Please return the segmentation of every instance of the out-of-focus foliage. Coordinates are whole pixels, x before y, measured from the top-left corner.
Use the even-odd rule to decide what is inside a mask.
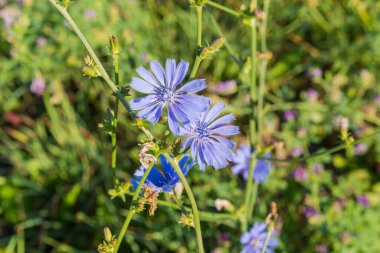
[[[27,0],[15,1],[0,0],[0,252],[47,252],[93,252],[102,240],[103,227],[109,226],[114,234],[118,232],[125,217],[130,199],[124,203],[119,199],[111,200],[107,192],[113,185],[110,163],[111,146],[107,135],[97,128],[108,108],[112,106],[114,98],[104,83],[98,79],[89,80],[81,76],[82,58],[86,50],[61,17],[47,1]],[[357,140],[378,131],[380,123],[380,73],[380,2],[373,0],[318,0],[294,1],[273,1],[268,24],[268,48],[274,54],[268,65],[268,81],[266,93],[264,140],[266,144],[274,146],[274,157],[281,159],[315,152],[323,148],[330,148],[340,143],[337,121],[343,117],[348,118],[350,131]],[[364,144],[307,162],[297,163],[276,163],[267,183],[260,186],[255,213],[257,220],[264,220],[271,200],[278,203],[281,220],[277,231],[281,244],[277,252],[380,252],[380,181],[380,134]],[[120,64],[122,84],[127,84],[135,73],[133,69],[154,59],[162,61],[167,58],[183,59],[192,62],[196,51],[196,18],[194,9],[189,7],[187,1],[141,0],[79,0],[68,9],[111,73],[112,65],[107,47],[109,35],[117,35],[121,44]],[[224,46],[213,59],[202,63],[198,76],[207,78],[208,91],[213,103],[224,101],[236,116],[243,134],[235,141],[246,144],[248,125],[248,104],[247,61],[249,38],[247,28],[237,19],[208,6],[204,13],[204,39],[211,43],[219,34],[213,22],[214,18],[235,55],[231,56]],[[178,225],[179,211],[160,205],[154,217],[144,212],[136,215],[127,234],[123,252],[195,252],[196,246],[193,231]],[[244,180],[233,175],[228,167],[220,171],[191,169],[188,176],[201,211],[215,211],[215,199],[228,199],[234,207],[229,209],[231,216],[239,216],[239,208],[244,200]],[[238,252],[241,247],[239,240],[241,233],[236,219],[214,221],[214,216],[203,216],[202,228],[207,252]],[[139,142],[143,137],[125,118],[125,111],[121,109],[118,136],[118,176],[128,182],[138,167]],[[42,96],[32,94],[29,89],[33,79],[45,79],[46,89]],[[227,80],[236,80],[228,91],[222,90],[218,83]],[[239,11],[240,1],[218,1]],[[158,136],[164,132],[160,125],[151,129]],[[181,199],[187,203],[185,194]]]

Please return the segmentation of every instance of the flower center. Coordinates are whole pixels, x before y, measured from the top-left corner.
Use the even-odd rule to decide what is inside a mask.
[[[174,102],[175,96],[176,95],[174,91],[167,88],[156,89],[156,97],[159,101],[164,102],[170,103]]]
[[[251,246],[252,244],[253,248],[257,248],[259,243],[259,240],[257,239],[252,239],[251,242]]]
[[[196,128],[194,130],[194,134],[198,137],[202,139],[205,138],[207,138],[210,134],[207,124],[203,123],[198,123]]]

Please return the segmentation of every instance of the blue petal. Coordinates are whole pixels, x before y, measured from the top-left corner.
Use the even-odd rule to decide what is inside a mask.
[[[161,87],[159,83],[156,78],[155,78],[151,72],[144,68],[145,67],[140,66],[136,71],[141,77],[151,84],[156,87],[156,88]]]
[[[196,147],[197,151],[197,162],[200,170],[203,171],[205,170],[206,166],[205,166],[207,162],[206,162],[204,154],[203,149],[202,149],[198,147]]]
[[[179,165],[184,175],[186,175],[191,168],[195,165],[195,162],[189,159],[191,158],[187,155],[184,155],[179,162]]]
[[[210,99],[206,97],[197,95],[189,94],[183,94],[177,96],[176,102],[181,104],[182,107],[187,108],[183,111],[188,113],[188,115],[191,115],[193,111],[199,112],[203,112],[208,110],[210,106]]]
[[[193,80],[187,83],[179,89],[178,88],[177,92],[198,92],[206,88],[207,87],[205,79],[195,79],[197,80]]]
[[[134,77],[131,82],[130,84],[131,88],[132,88],[137,91],[143,93],[149,94],[154,92],[154,88],[151,84],[147,82],[142,79],[135,77]]]
[[[193,141],[194,137],[191,137],[187,139],[186,140],[182,147],[181,151],[183,151],[188,148],[192,141]]]
[[[161,173],[157,167],[153,166],[153,167],[150,172],[147,178],[148,181],[152,184],[158,188],[160,188],[167,183],[164,177]]]
[[[144,118],[153,124],[156,124],[158,121],[161,115],[163,107],[161,104],[155,104],[155,105],[145,108],[138,112],[137,116]]]
[[[171,164],[169,162],[165,157],[166,156],[160,155],[160,160],[162,169],[164,172],[169,169],[171,168]]]
[[[228,114],[223,116],[216,120],[208,126],[211,128],[216,128],[229,123],[235,120],[235,118],[232,113],[230,114]]]
[[[173,134],[178,135],[181,133],[179,124],[175,116],[171,107],[168,107],[168,120],[169,128],[172,132]]]
[[[212,137],[230,149],[233,149],[235,147],[235,143],[223,137],[215,135],[215,136]]]
[[[156,61],[151,61],[150,64],[151,69],[155,76],[159,81],[162,85],[162,86],[166,86],[165,81],[165,73],[163,68],[160,63]]]
[[[132,110],[140,110],[152,105],[153,104],[157,102],[156,98],[155,100],[155,95],[149,95],[147,96],[138,98],[132,99],[134,100],[129,101],[129,104]]]
[[[239,128],[238,126],[224,126],[210,130],[210,133],[214,134],[227,135],[234,135],[240,133]]]
[[[167,85],[168,87],[172,87],[172,81],[174,80],[176,69],[176,61],[173,59],[167,59],[166,62],[166,79]]]
[[[168,106],[168,110],[172,110],[171,111],[174,115],[177,120],[182,123],[189,123],[189,119],[188,118],[180,106],[177,106],[177,104],[173,104]]]
[[[204,142],[203,145],[205,157],[206,161],[208,165],[212,165],[217,170],[222,168],[228,165],[222,157],[223,157],[223,153],[219,152],[215,148],[212,144],[208,142]]]
[[[172,87],[175,88],[178,84],[182,82],[186,75],[188,70],[189,64],[188,62],[181,60],[179,64],[177,66],[175,76],[173,81],[172,82]]]
[[[211,108],[211,109],[206,116],[204,121],[208,124],[214,120],[214,118],[218,116],[225,106],[224,105],[222,102],[219,102]]]

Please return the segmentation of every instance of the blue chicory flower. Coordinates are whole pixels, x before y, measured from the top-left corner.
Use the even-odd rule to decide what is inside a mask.
[[[240,132],[238,126],[227,125],[236,119],[232,114],[228,114],[217,119],[215,118],[220,114],[224,107],[223,103],[219,102],[207,112],[198,113],[197,118],[192,121],[192,122],[181,127],[180,135],[185,136],[185,135],[189,136],[181,149],[184,150],[190,147],[191,155],[194,160],[196,160],[201,171],[205,170],[206,165],[212,166],[216,169],[220,169],[228,165],[228,161],[231,161],[234,155],[232,151],[236,144],[220,135],[229,136],[237,134]]]
[[[192,80],[181,87],[178,86],[184,79],[188,70],[189,63],[182,60],[176,66],[176,61],[172,59],[166,59],[165,71],[158,61],[149,62],[153,74],[143,67],[139,67],[136,71],[142,78],[134,77],[130,84],[131,88],[137,91],[148,95],[144,97],[136,98],[129,102],[131,109],[139,111],[137,116],[144,118],[153,124],[157,123],[165,106],[167,106],[168,120],[170,130],[176,135],[179,131],[179,123],[189,123],[191,119],[195,117],[197,113],[206,111],[209,107],[210,103],[210,99],[203,96],[186,93],[191,92],[199,92],[207,87],[204,79],[198,79]]]
[[[173,188],[180,182],[180,178],[171,165],[163,155],[160,155],[160,157],[162,172],[155,166],[153,166],[149,174],[146,179],[144,184],[159,191],[171,192]],[[190,169],[194,166],[195,162],[190,160],[188,155],[184,155],[179,161],[178,163],[184,175],[186,175]],[[131,180],[132,187],[135,191],[146,169],[142,165],[134,174],[135,178]]]
[[[240,145],[239,149],[236,152],[236,154],[232,161],[236,164],[232,168],[232,173],[237,175],[238,174],[242,174],[245,180],[249,179],[248,178],[249,172],[250,160],[251,150],[249,145]],[[256,183],[262,183],[266,181],[271,169],[272,169],[272,164],[267,160],[262,160],[258,159],[260,160],[256,160],[255,168],[254,170],[253,177]],[[265,154],[266,159],[267,158],[271,157],[269,152]]]
[[[261,253],[263,248],[268,231],[267,232],[267,227],[266,223],[262,222],[258,223],[255,223],[251,229],[243,234],[240,240],[244,247],[240,253]],[[265,252],[266,253],[274,253],[273,249],[278,246],[278,241],[272,234],[269,239]]]

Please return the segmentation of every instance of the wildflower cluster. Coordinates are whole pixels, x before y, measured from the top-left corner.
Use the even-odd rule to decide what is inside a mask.
[[[232,161],[233,155],[232,150],[236,144],[222,136],[231,136],[239,133],[239,127],[230,125],[229,124],[236,119],[230,114],[217,118],[224,108],[224,103],[219,103],[210,108],[210,99],[206,97],[189,93],[199,92],[203,90],[207,87],[204,79],[194,79],[181,86],[180,85],[185,78],[189,66],[188,62],[182,60],[176,66],[176,61],[172,59],[167,59],[165,66],[165,71],[161,64],[155,61],[150,62],[151,72],[143,67],[139,67],[136,71],[142,78],[134,77],[130,84],[131,88],[141,93],[147,94],[147,96],[133,99],[129,103],[132,109],[138,111],[137,116],[145,119],[154,124],[158,122],[163,113],[164,109],[166,109],[169,127],[174,135],[187,137],[182,148],[182,152],[190,148],[192,157],[198,164],[200,169],[204,170],[206,165],[212,166],[216,169],[220,169],[228,165],[228,161]]]

